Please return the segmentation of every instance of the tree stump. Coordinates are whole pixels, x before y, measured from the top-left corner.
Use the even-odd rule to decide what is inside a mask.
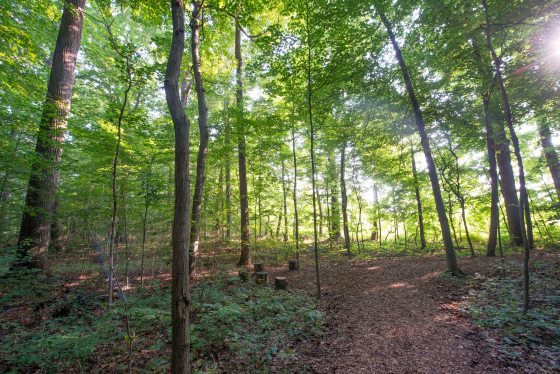
[[[249,270],[243,269],[239,271],[239,276],[241,280],[241,281],[245,282],[249,280],[250,276]]]
[[[263,272],[264,272],[264,264],[262,263],[254,263],[254,270],[256,273]]]
[[[284,277],[275,277],[275,289],[278,290],[287,290],[287,279]]]
[[[257,284],[267,284],[268,282],[268,272],[258,272],[257,271],[255,280]]]
[[[297,260],[290,260],[288,264],[290,272],[291,271],[299,270],[297,269],[299,268]]]

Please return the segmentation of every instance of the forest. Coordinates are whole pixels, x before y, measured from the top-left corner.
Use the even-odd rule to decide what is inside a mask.
[[[29,2],[0,0],[0,373],[551,373],[560,371],[560,0],[172,0],[38,0]]]

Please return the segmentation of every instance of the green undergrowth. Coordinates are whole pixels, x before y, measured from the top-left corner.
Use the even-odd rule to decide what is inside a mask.
[[[465,312],[469,314],[479,326],[489,328],[495,333],[487,339],[493,348],[506,356],[514,364],[523,365],[528,362],[535,366],[530,370],[560,371],[560,265],[557,259],[551,256],[547,260],[534,262],[531,266],[531,279],[530,284],[531,306],[526,315],[522,314],[522,279],[519,264],[506,264],[501,266],[490,276],[482,280],[479,288],[471,291],[464,305]]]
[[[127,292],[126,306],[118,300],[109,311],[103,293],[99,292],[99,277],[85,281],[78,286],[68,286],[68,279],[54,276],[47,277],[36,271],[22,270],[3,278],[0,288],[0,372],[14,373],[25,372],[41,372],[45,373],[74,372],[102,373],[107,372],[126,372],[129,359],[134,372],[153,373],[169,371],[171,330],[170,284],[156,281],[150,287]],[[292,365],[295,358],[297,343],[320,336],[323,328],[323,316],[310,296],[298,291],[277,291],[270,287],[257,285],[252,282],[243,283],[236,278],[221,275],[212,280],[199,283],[192,290],[191,321],[191,350],[195,372],[267,372],[270,365]],[[128,347],[132,342],[132,357],[128,353]],[[128,317],[129,331],[125,328]]]

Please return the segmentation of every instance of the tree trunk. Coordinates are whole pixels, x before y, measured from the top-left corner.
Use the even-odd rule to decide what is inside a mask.
[[[110,269],[109,274],[109,287],[108,302],[111,306],[113,291],[113,277],[114,269],[113,248],[115,241],[115,230],[117,218],[118,199],[117,194],[117,181],[118,165],[122,140],[122,124],[124,116],[124,113],[128,104],[129,96],[132,86],[132,75],[130,61],[128,57],[125,56],[127,77],[127,86],[124,92],[124,97],[120,109],[117,121],[117,142],[113,159],[112,168],[112,207],[111,226],[109,238],[109,265]],[[114,45],[116,52],[120,54],[116,42]],[[110,26],[107,26],[111,37]]]
[[[192,19],[190,23],[191,31],[191,52],[193,64],[193,72],[197,96],[198,114],[198,121],[200,136],[200,140],[197,161],[196,178],[192,203],[192,211],[190,233],[189,264],[189,276],[194,276],[195,263],[199,253],[201,213],[206,175],[206,162],[207,158],[209,141],[208,121],[208,111],[201,69],[201,61],[199,47],[199,37],[203,14],[202,2],[198,1],[192,1],[193,8]]]
[[[59,166],[62,150],[61,146],[66,132],[67,118],[70,111],[72,93],[77,56],[79,51],[83,25],[83,11],[87,0],[65,0],[59,31],[53,57],[46,98],[40,123],[28,187],[18,242],[18,260],[21,264],[46,270],[48,266],[47,256],[51,235],[50,224],[53,211],[53,206],[59,183]]]
[[[190,206],[189,146],[189,129],[190,125],[182,105],[179,90],[179,77],[183,57],[185,40],[184,7],[183,0],[171,0],[171,6],[173,26],[173,33],[170,53],[166,71],[164,85],[167,102],[174,125],[175,139],[175,192],[174,215],[172,234],[172,244],[173,248],[172,263],[172,344],[171,373],[176,374],[187,374],[191,372],[190,360],[189,317],[190,294],[188,273],[189,269],[189,234],[190,224],[189,220]]]
[[[232,224],[231,191],[231,177],[230,154],[230,134],[229,113],[228,108],[226,103],[225,109],[227,113],[227,121],[225,131],[225,146],[226,150],[225,155],[225,181],[226,185],[225,192],[226,218],[226,240],[228,243],[231,241],[232,233]]]
[[[389,36],[402,72],[403,77],[412,107],[415,115],[416,123],[421,141],[422,146],[426,159],[427,165],[440,225],[442,235],[446,253],[448,271],[456,276],[462,273],[458,266],[448,221],[437,175],[437,170],[433,158],[428,136],[426,131],[422,112],[413,87],[409,72],[394,34],[391,25],[385,15],[376,7]]]
[[[283,200],[283,204],[284,226],[284,233],[283,235],[284,239],[284,243],[288,243],[288,229],[287,208],[287,191],[285,177],[285,162],[283,158],[282,160],[282,180]]]
[[[341,197],[341,205],[342,209],[343,225],[344,241],[347,252],[350,256],[350,251],[351,243],[349,231],[348,221],[347,206],[347,197],[345,177],[345,167],[346,149],[347,143],[344,141],[341,148],[340,169],[340,175]]]
[[[510,236],[510,243],[513,245],[522,245],[521,230],[518,211],[519,202],[516,189],[516,184],[511,161],[509,142],[506,136],[503,124],[498,123],[493,128],[494,130],[496,150],[496,157],[499,168],[499,180],[500,188],[505,205],[505,211],[508,224],[507,226]]]
[[[378,188],[376,183],[374,183],[374,201],[376,213],[377,226],[376,227],[378,241],[380,247],[382,244],[382,232],[380,208],[379,200],[378,195]]]
[[[331,240],[337,240],[341,237],[340,230],[340,205],[338,199],[338,194],[336,172],[336,166],[334,158],[330,157],[328,161],[329,165],[329,174],[328,178],[336,182],[331,185],[331,199],[330,201],[331,219],[330,236]]]
[[[421,198],[416,166],[415,163],[414,150],[411,146],[411,157],[413,177],[415,189],[415,194],[417,205],[418,225],[420,237],[421,249],[426,249],[426,243],[424,227],[423,214]]]
[[[241,231],[241,252],[238,264],[242,266],[251,264],[250,251],[250,232],[249,209],[247,181],[246,150],[243,113],[244,109],[243,98],[243,64],[241,46],[241,27],[236,19],[235,28],[235,56],[237,61],[236,78],[236,84],[237,86],[236,93],[238,136],[238,155],[239,177]]]
[[[311,178],[312,180],[312,189],[313,195],[312,199],[313,203],[313,218],[314,240],[315,268],[317,293],[317,298],[321,299],[320,272],[319,267],[318,240],[317,219],[316,198],[315,194],[316,184],[315,174],[316,176],[315,165],[314,138],[313,111],[312,110],[312,95],[311,64],[311,37],[309,19],[309,0],[306,0],[306,10],[307,58],[307,102],[309,118],[310,134],[310,153],[312,172]]]
[[[59,194],[56,194],[53,206],[53,211],[51,225],[51,240],[49,248],[54,252],[59,252],[63,249],[62,238],[63,229],[59,214],[60,204],[60,198]]]
[[[487,256],[492,257],[496,256],[496,250],[499,221],[499,214],[498,205],[499,199],[497,166],[496,159],[496,146],[494,136],[493,125],[489,111],[489,102],[490,98],[488,94],[483,96],[484,118],[485,124],[487,148],[487,155],[489,166],[491,190],[490,221],[489,228],[489,234],[486,252]]]
[[[538,123],[538,129],[543,150],[547,163],[547,165],[551,174],[557,195],[557,196],[560,201],[560,163],[558,155],[551,138],[551,132],[548,124],[545,119],[541,119]]]
[[[318,186],[317,184],[316,187],[315,191],[317,198],[317,202],[319,218],[319,237],[322,237],[323,233],[323,217],[321,201],[321,197]]]
[[[147,223],[149,207],[150,200],[149,199],[150,189],[149,180],[146,183],[146,194],[144,202],[144,211],[142,225],[142,230],[141,253],[141,278],[140,278],[142,287],[144,284],[145,259],[145,248],[147,228]]]
[[[297,160],[295,140],[294,110],[294,103],[292,103],[292,114],[291,118],[292,124],[292,144],[293,166],[293,175],[294,173],[293,182],[293,194],[294,216],[295,239],[296,253],[296,260],[298,263],[297,265],[299,266],[299,219],[298,215],[297,194],[297,180],[298,176],[297,171]]]
[[[524,247],[524,273],[523,282],[524,298],[523,309],[524,315],[529,310],[529,259],[530,249],[533,244],[533,236],[529,202],[526,186],[524,168],[519,143],[514,126],[513,114],[510,106],[509,99],[501,71],[501,61],[494,50],[491,39],[490,25],[486,0],[482,0],[485,17],[485,33],[487,45],[492,57],[494,64],[497,82],[501,92],[503,108],[510,134],[515,155],[518,163],[519,183],[520,194],[518,211],[521,228],[521,237]]]

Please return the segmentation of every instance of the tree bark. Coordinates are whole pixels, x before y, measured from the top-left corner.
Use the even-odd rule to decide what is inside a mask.
[[[501,60],[497,55],[493,47],[491,37],[487,3],[487,0],[482,0],[485,18],[485,30],[486,42],[494,63],[496,78],[501,93],[503,108],[510,134],[515,155],[517,160],[519,177],[519,188],[520,192],[518,212],[521,229],[521,237],[524,247],[524,265],[523,288],[524,292],[523,312],[527,313],[529,306],[529,259],[530,249],[533,244],[533,239],[532,226],[528,196],[525,180],[524,168],[519,143],[514,126],[513,114],[509,102],[509,98],[502,75],[501,66]]]
[[[341,197],[341,202],[343,222],[343,228],[345,248],[350,256],[351,250],[350,252],[351,243],[349,231],[348,221],[347,206],[347,197],[345,175],[345,167],[346,149],[347,143],[344,141],[341,148],[340,169],[340,175]]]
[[[496,146],[494,136],[493,124],[490,116],[489,107],[489,102],[490,98],[487,93],[483,98],[484,117],[486,133],[487,151],[491,189],[490,221],[489,228],[489,234],[486,251],[487,256],[492,257],[496,256],[496,248],[498,237],[499,214],[498,203],[499,203],[498,178],[496,158]]]
[[[291,118],[292,126],[292,144],[293,166],[293,195],[294,217],[294,227],[295,229],[294,234],[295,236],[296,256],[297,265],[299,266],[299,219],[298,215],[297,192],[297,180],[298,176],[297,169],[297,160],[295,138],[294,110],[294,104],[292,101],[292,113]]]
[[[53,206],[53,211],[51,225],[51,240],[49,248],[51,250],[54,252],[60,252],[63,248],[62,238],[63,228],[60,218],[59,212],[60,206],[60,198],[59,194],[56,194]]]
[[[237,20],[235,22],[235,56],[237,61],[236,78],[236,84],[237,86],[236,93],[238,136],[238,156],[239,178],[240,199],[241,237],[241,252],[238,265],[248,265],[251,263],[250,252],[250,232],[249,209],[247,181],[246,150],[243,113],[244,109],[243,98],[243,63],[241,47],[241,28]]]
[[[225,192],[226,218],[226,240],[228,243],[231,241],[232,233],[232,220],[231,197],[231,177],[230,154],[230,132],[229,113],[227,104],[226,102],[225,108],[227,115],[226,119],[227,121],[225,131],[225,146],[226,150],[225,159],[225,181],[226,185]]]
[[[310,133],[310,148],[312,189],[313,197],[312,196],[313,206],[314,252],[315,258],[315,266],[317,294],[317,298],[321,299],[320,271],[319,266],[318,241],[317,218],[316,198],[315,194],[316,184],[316,179],[314,141],[314,130],[312,104],[312,98],[313,94],[311,72],[311,36],[309,18],[309,0],[306,0],[306,31],[307,37],[306,41],[307,47],[307,62],[306,66],[307,70],[307,102],[309,119]]]
[[[448,271],[456,276],[462,273],[458,266],[448,221],[437,175],[437,170],[433,158],[428,136],[426,132],[422,111],[415,93],[407,66],[403,57],[390,23],[384,14],[376,8],[386,29],[395,52],[396,57],[399,63],[408,94],[415,116],[416,123],[420,137],[428,168],[428,170],[437,211],[446,254]]]
[[[130,62],[129,58],[125,56],[127,77],[127,85],[124,93],[124,97],[120,109],[117,121],[117,141],[112,166],[112,207],[111,226],[109,238],[109,265],[110,269],[109,274],[109,285],[108,302],[111,306],[113,291],[113,277],[114,269],[113,248],[115,241],[115,230],[117,218],[118,199],[117,194],[117,181],[118,165],[122,140],[122,124],[126,108],[128,104],[129,96],[132,86],[132,76]],[[113,40],[116,52],[120,54],[116,42]],[[112,39],[112,36],[109,25],[106,26]]]
[[[330,157],[328,161],[329,165],[329,178],[335,182],[332,183],[330,200],[330,218],[331,223],[330,230],[330,236],[331,240],[337,240],[341,237],[340,228],[340,205],[338,199],[338,194],[336,172],[336,166],[334,158]]]
[[[560,200],[560,163],[558,155],[553,143],[552,143],[550,127],[546,121],[546,119],[543,119],[538,122],[538,129],[541,143],[550,173],[551,174],[558,199]]]
[[[208,111],[202,74],[201,69],[201,61],[199,47],[200,39],[199,35],[202,22],[203,10],[201,1],[192,1],[193,8],[192,19],[190,23],[191,31],[191,52],[193,64],[193,72],[197,96],[198,114],[198,122],[200,135],[200,139],[197,160],[196,178],[192,204],[192,211],[190,233],[189,266],[189,276],[194,276],[195,264],[199,251],[201,213],[206,175],[206,162],[207,158],[209,141],[208,121]]]
[[[283,200],[283,204],[284,226],[284,232],[283,236],[284,238],[284,242],[287,243],[288,241],[288,229],[287,208],[287,191],[285,177],[285,161],[286,160],[282,159],[282,178]]]
[[[46,98],[40,123],[28,187],[18,242],[18,262],[22,265],[39,268],[44,270],[48,268],[47,254],[50,243],[51,233],[50,223],[53,210],[53,206],[59,183],[59,166],[67,123],[67,118],[70,111],[75,69],[77,57],[80,47],[83,24],[83,11],[87,0],[67,0],[64,4],[64,8],[53,57]]]
[[[519,202],[516,189],[516,184],[512,166],[510,150],[509,145],[509,141],[506,136],[503,124],[498,123],[493,128],[493,132],[495,137],[496,153],[496,157],[499,168],[499,182],[500,188],[505,205],[505,211],[508,225],[507,225],[510,236],[510,243],[513,245],[522,245],[521,228],[518,211]]]
[[[417,205],[418,225],[420,237],[421,249],[426,249],[426,243],[424,225],[422,204],[421,200],[419,184],[417,174],[417,170],[416,168],[414,155],[415,153],[413,148],[411,146],[411,154],[412,170],[415,189],[415,194]]]
[[[175,192],[174,215],[172,234],[172,244],[173,248],[172,263],[172,345],[171,372],[175,374],[187,374],[191,372],[190,360],[189,313],[190,298],[188,273],[189,267],[189,239],[190,187],[189,164],[189,129],[190,125],[182,105],[179,90],[179,77],[183,57],[185,40],[184,7],[183,0],[171,0],[171,6],[173,26],[173,35],[164,83],[166,98],[174,126],[175,138]]]

